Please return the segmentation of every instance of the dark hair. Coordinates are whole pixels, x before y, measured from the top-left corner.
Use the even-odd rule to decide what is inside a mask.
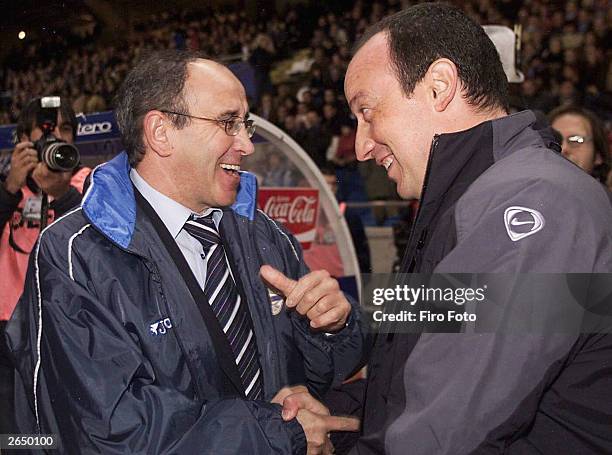
[[[368,28],[355,47],[354,53],[376,34],[383,32],[387,35],[390,57],[397,78],[407,96],[411,95],[415,87],[424,77],[430,65],[439,58],[447,58],[455,64],[464,89],[467,102],[481,110],[485,110],[499,107],[509,111],[508,83],[498,52],[482,27],[467,16],[456,7],[442,3],[423,3],[408,8],[385,18]]]
[[[125,78],[115,97],[115,114],[125,148],[131,165],[134,166],[143,159],[145,151],[143,140],[143,119],[148,112],[155,109],[186,113],[187,108],[183,95],[183,90],[187,76],[187,65],[199,58],[205,58],[200,53],[174,50],[163,50],[161,51],[149,51],[143,54]],[[169,115],[170,120],[176,128],[180,129],[188,125],[189,118],[184,116]]]
[[[548,118],[551,123],[558,118],[564,115],[576,115],[585,118],[590,125],[595,154],[601,158],[601,164],[594,166],[591,175],[597,179],[605,183],[608,172],[610,168],[610,164],[609,147],[606,132],[600,119],[591,111],[582,107],[574,105],[567,105],[558,107],[549,113]]]
[[[15,135],[18,142],[23,135],[30,137],[33,127],[36,127],[37,116],[41,109],[41,97],[36,97],[29,102],[22,110],[19,116],[18,122],[15,131]],[[71,125],[74,139],[76,136],[78,125],[75,113],[69,100],[64,97],[60,97],[60,106],[59,111],[61,114],[63,121],[67,122]]]

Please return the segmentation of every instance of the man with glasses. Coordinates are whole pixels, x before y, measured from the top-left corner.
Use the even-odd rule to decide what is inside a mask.
[[[95,169],[83,204],[42,232],[29,270],[30,282],[7,329],[9,345],[18,363],[20,407],[32,410],[29,423],[25,415],[19,419],[20,433],[58,433],[64,452],[95,453],[305,453],[329,453],[332,449],[326,433],[347,426],[347,421],[330,417],[326,425],[312,425],[314,414],[306,410],[285,423],[276,395],[287,385],[303,384],[299,389],[320,396],[351,373],[361,354],[362,340],[357,313],[330,276],[322,272],[308,273],[297,240],[257,209],[255,177],[240,170],[242,157],[252,154],[255,126],[249,115],[244,88],[226,67],[186,52],[164,51],[146,55],[128,75],[118,93],[116,114],[126,152]]]

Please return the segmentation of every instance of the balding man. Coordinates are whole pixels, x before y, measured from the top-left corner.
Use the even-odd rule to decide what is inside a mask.
[[[384,168],[403,199],[420,199],[420,206],[399,272],[406,273],[499,273],[505,289],[497,303],[504,313],[495,329],[479,318],[475,333],[392,333],[378,332],[368,366],[368,383],[362,419],[362,435],[351,453],[362,455],[549,454],[612,454],[612,376],[610,365],[612,337],[603,304],[588,316],[599,324],[597,334],[560,329],[561,323],[574,319],[573,308],[562,304],[555,291],[569,287],[562,273],[611,273],[612,214],[606,192],[592,179],[561,156],[549,126],[540,124],[531,110],[508,115],[507,81],[497,51],[482,28],[458,9],[442,3],[420,3],[381,20],[364,33],[345,77],[345,95],[358,122],[355,147],[358,160],[373,160]],[[314,401],[303,395],[285,397],[286,416],[298,407],[314,409]],[[538,284],[521,295],[520,274]],[[487,314],[488,301],[477,313]]]
[[[130,72],[118,94],[116,113],[126,151],[96,169],[82,205],[43,231],[30,264],[29,284],[8,327],[8,340],[18,367],[22,409],[32,408],[32,421],[20,416],[20,432],[58,433],[65,453],[228,453],[294,453],[330,451],[326,427],[312,425],[313,414],[305,410],[286,423],[281,417],[281,406],[270,402],[284,386],[302,384],[299,388],[319,396],[350,374],[361,354],[362,341],[356,313],[329,274],[307,271],[298,242],[285,230],[256,209],[255,177],[240,170],[241,159],[253,152],[254,121],[250,119],[244,88],[227,68],[189,53],[162,51],[145,56]]]

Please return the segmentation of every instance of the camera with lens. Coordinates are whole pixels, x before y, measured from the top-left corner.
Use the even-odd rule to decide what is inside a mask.
[[[36,126],[40,128],[43,134],[41,138],[34,142],[34,147],[37,151],[39,161],[45,163],[49,169],[60,172],[71,171],[79,165],[80,159],[80,155],[78,150],[75,146],[55,137],[52,133],[57,126],[58,113],[61,103],[60,97],[55,96],[41,97],[41,108],[37,114]]]

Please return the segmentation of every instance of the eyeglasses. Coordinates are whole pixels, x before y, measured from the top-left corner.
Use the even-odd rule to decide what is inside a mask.
[[[245,119],[235,116],[228,119],[216,119],[194,116],[189,114],[181,113],[165,110],[161,110],[159,111],[168,114],[183,116],[190,118],[214,122],[223,127],[226,134],[230,136],[237,136],[241,130],[242,126],[246,127],[247,137],[252,138],[256,129],[255,120]]]
[[[563,138],[566,140],[569,147],[578,147],[587,142],[591,141],[592,139],[591,137],[587,137],[579,135],[573,135],[566,138]]]

